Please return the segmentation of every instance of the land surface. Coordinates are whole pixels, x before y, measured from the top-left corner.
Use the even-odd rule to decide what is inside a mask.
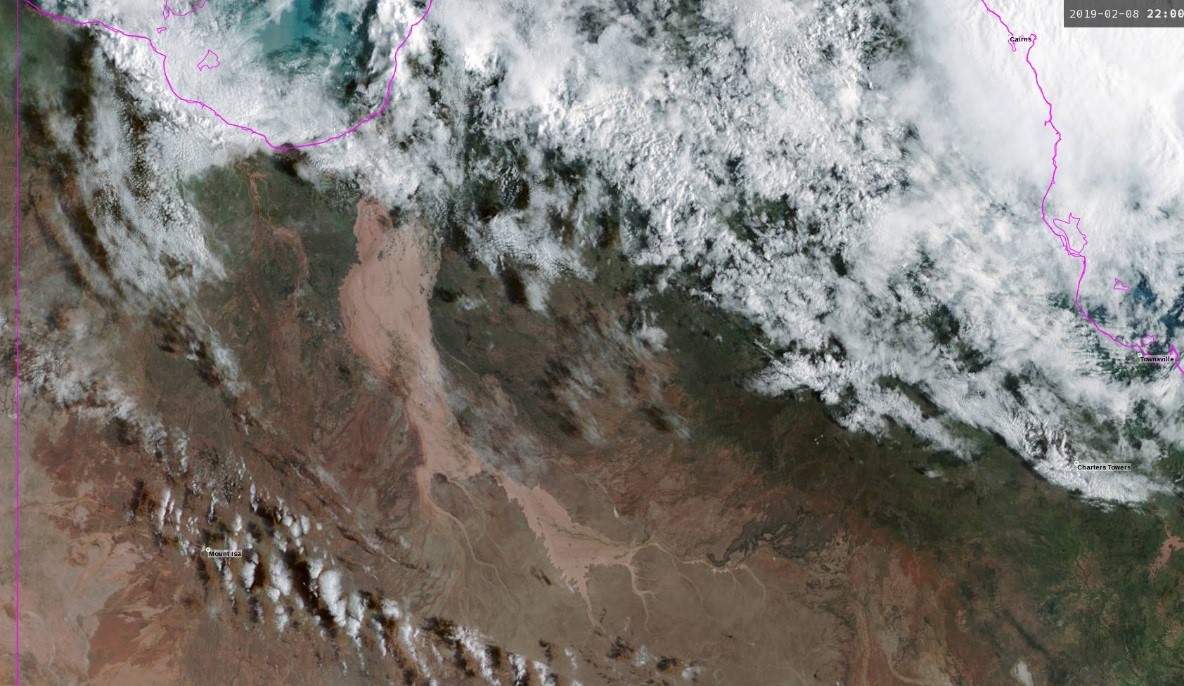
[[[21,218],[21,679],[23,683],[419,683],[982,684],[1174,684],[1184,682],[1184,512],[1177,497],[1164,495],[1139,508],[1100,507],[1041,480],[992,436],[966,428],[974,459],[934,452],[901,429],[876,438],[843,430],[811,394],[759,397],[744,385],[765,362],[759,332],[677,289],[656,290],[648,274],[621,257],[618,219],[597,217],[603,240],[587,249],[594,278],[559,277],[541,310],[532,309],[523,267],[507,261],[494,273],[473,256],[462,232],[415,212],[395,212],[343,183],[315,186],[300,178],[300,156],[259,157],[209,172],[186,188],[228,273],[181,300],[134,293],[118,280],[76,183],[79,173],[48,146],[43,111],[22,112],[24,162],[19,206],[0,205]],[[2,650],[11,651],[17,616],[11,584],[0,589]],[[5,292],[4,370],[14,361],[13,299]],[[15,243],[0,244],[0,279],[12,284]],[[220,562],[203,554],[206,547],[240,549],[242,557]],[[2,403],[9,414],[16,379],[6,370]],[[1184,478],[1184,455],[1165,462],[1169,477]],[[0,679],[12,679],[12,652],[0,652]],[[2,461],[0,483],[11,493],[14,462]],[[5,518],[0,544],[15,549],[11,518]],[[14,559],[0,553],[0,576],[14,578]]]
[[[111,305],[86,284],[99,278],[63,252],[53,218],[71,191],[34,163],[23,197],[25,411],[22,418],[22,675],[26,683],[197,683],[220,677],[243,683],[417,683],[427,678],[572,683],[1001,683],[1022,663],[1038,683],[1170,683],[1180,672],[1181,516],[1173,501],[1109,512],[1042,482],[986,435],[977,460],[965,462],[927,451],[902,432],[878,440],[843,431],[812,397],[760,398],[742,386],[762,356],[749,331],[701,303],[667,294],[638,299],[641,275],[603,247],[596,281],[564,280],[553,288],[546,313],[527,308],[513,265],[493,275],[415,217],[391,215],[370,199],[318,195],[279,165],[257,159],[204,180],[205,211],[242,252],[228,281],[197,296],[190,312],[134,312]],[[215,336],[241,360],[234,378],[225,378],[200,343]],[[202,556],[204,546],[243,548],[245,557],[221,563]],[[666,341],[635,335],[648,317],[661,323]]]

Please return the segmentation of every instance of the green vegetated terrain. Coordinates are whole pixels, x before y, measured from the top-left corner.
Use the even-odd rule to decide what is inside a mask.
[[[1044,481],[992,436],[966,428],[977,449],[970,461],[924,447],[900,429],[878,439],[848,432],[829,420],[829,410],[807,394],[775,399],[757,398],[738,383],[763,363],[760,351],[751,342],[755,333],[704,305],[668,295],[652,301],[681,361],[682,383],[702,400],[701,440],[731,440],[750,448],[771,480],[784,480],[802,489],[827,492],[864,518],[891,530],[913,548],[931,556],[955,582],[972,624],[987,642],[1012,633],[1049,661],[1049,684],[1184,684],[1184,552],[1174,554],[1153,575],[1152,566],[1168,533],[1184,534],[1184,501],[1166,493],[1141,506],[1102,506]],[[1159,467],[1166,476],[1184,477],[1184,453],[1175,450]]]
[[[706,446],[725,444],[743,448],[772,488],[781,483],[826,496],[845,514],[885,530],[926,558],[955,584],[957,600],[977,641],[1001,654],[1040,655],[1047,670],[1037,681],[1053,684],[1184,684],[1184,553],[1177,553],[1152,574],[1152,566],[1169,531],[1184,534],[1184,502],[1168,493],[1137,507],[1094,504],[1040,478],[998,438],[970,427],[959,427],[975,451],[970,461],[926,447],[904,430],[893,428],[880,438],[847,431],[832,420],[834,411],[806,392],[767,399],[747,390],[746,381],[769,360],[759,344],[760,332],[744,322],[673,288],[636,299],[635,307],[648,312],[670,337],[666,343],[677,364],[677,382],[699,408],[689,420],[692,439]],[[591,286],[577,280],[561,281],[554,289],[577,288],[599,292],[604,299],[644,290],[651,277],[615,255],[612,235],[587,258],[598,274]],[[437,287],[437,337],[453,337],[445,305],[464,295],[514,302],[513,279],[501,274],[504,293],[476,293],[468,271],[485,271],[476,261],[447,260]],[[1184,457],[1174,454],[1161,469],[1184,471]],[[458,341],[441,340],[444,349],[460,350]],[[903,389],[910,394],[925,400],[919,389]]]
[[[771,486],[781,483],[825,495],[846,513],[887,530],[905,544],[928,556],[954,583],[969,624],[983,641],[1002,648],[1016,640],[1045,658],[1049,669],[1042,679],[1052,684],[1184,684],[1184,552],[1177,552],[1155,571],[1152,567],[1169,532],[1184,537],[1184,503],[1178,494],[1163,494],[1140,506],[1099,506],[1042,480],[993,436],[965,428],[976,449],[970,461],[927,448],[902,429],[877,438],[847,431],[831,420],[833,411],[807,393],[767,399],[745,389],[745,381],[768,361],[753,327],[673,288],[638,301],[669,335],[668,346],[677,364],[678,382],[697,403],[690,440],[707,444],[726,443],[744,448]],[[309,258],[310,287],[327,317],[340,282],[352,261],[351,199],[327,199],[283,170],[252,162],[238,171],[260,174],[261,198],[272,221],[299,232]],[[212,174],[187,188],[201,211],[234,231],[210,236],[211,247],[232,272],[242,265],[232,237],[249,232],[252,206],[244,179],[238,174]],[[647,275],[622,260],[615,249],[622,216],[634,210],[624,205],[602,218],[605,239],[587,258],[598,276],[593,287],[608,295],[648,288]],[[1155,468],[1170,481],[1184,484],[1184,451],[1172,449]],[[508,299],[520,301],[521,280],[510,268],[500,276]],[[466,289],[445,271],[436,291],[454,296]],[[484,194],[472,192],[473,214],[496,213],[500,208],[484,209]],[[463,252],[463,229],[443,227],[458,243],[452,248]],[[522,189],[504,202],[509,207],[524,202]],[[43,68],[33,56],[24,66],[28,72]],[[0,33],[10,37],[11,22],[1,22]],[[1131,375],[1152,374],[1152,368],[1139,366]],[[300,207],[299,216],[284,214],[289,207]],[[275,281],[277,291],[288,287],[284,280]],[[10,104],[0,108],[9,121]]]

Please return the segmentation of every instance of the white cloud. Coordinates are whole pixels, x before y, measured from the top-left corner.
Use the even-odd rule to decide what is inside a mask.
[[[1052,140],[1028,70],[1006,47],[1005,36],[977,2],[793,2],[706,0],[689,15],[657,2],[632,3],[623,15],[614,3],[526,3],[519,0],[440,0],[407,54],[423,61],[401,71],[393,111],[332,148],[312,150],[304,174],[346,176],[391,205],[419,204],[441,223],[475,179],[530,184],[530,203],[477,221],[460,220],[476,254],[494,270],[510,259],[527,266],[524,278],[534,307],[544,308],[543,288],[560,273],[588,274],[580,249],[599,239],[599,213],[618,200],[637,211],[620,213],[621,245],[635,263],[662,267],[661,285],[676,284],[758,324],[776,359],[753,383],[770,394],[805,386],[841,408],[850,428],[879,432],[890,417],[935,444],[965,453],[970,449],[951,429],[951,419],[996,433],[1050,479],[1101,498],[1140,499],[1153,487],[1141,476],[1078,475],[1065,460],[1111,452],[1154,461],[1153,450],[1184,441],[1184,426],[1173,419],[1184,404],[1181,378],[1128,379],[1110,372],[1115,351],[1064,304],[1078,274],[1038,218]],[[1056,6],[1028,1],[999,7],[1016,30],[1041,35],[1033,55],[1065,136],[1052,212],[1083,216],[1092,268],[1083,293],[1092,312],[1106,307],[1107,324],[1123,336],[1168,335],[1171,322],[1160,321],[1184,287],[1179,231],[1184,77],[1158,67],[1184,51],[1168,31],[1063,30]],[[137,224],[157,230],[125,241],[115,272],[128,283],[159,284],[158,255],[179,255],[211,279],[224,273],[205,247],[199,221],[177,191],[176,179],[259,149],[258,142],[210,123],[209,117],[166,98],[156,64],[141,51],[108,36],[100,44],[137,83],[137,99],[169,114],[147,137],[161,180],[151,203],[128,197],[124,181],[115,189]],[[216,37],[229,46],[224,82],[210,94],[261,128],[296,137],[338,128],[377,97],[384,56],[414,14],[408,3],[383,2],[367,33],[374,41],[365,93],[344,108],[313,79],[277,80],[247,40],[256,26],[226,27]],[[130,166],[120,123],[107,115],[95,123],[106,176],[117,177]],[[1103,424],[1135,421],[1142,413],[1158,437],[1143,447],[1121,432],[1104,450]],[[879,383],[894,377],[927,395],[942,413],[927,417],[905,394]],[[469,155],[472,133],[515,153],[508,161]],[[580,171],[556,182],[547,153],[580,163]],[[1138,297],[1108,290],[1114,276],[1143,286]],[[98,0],[86,8],[125,14],[138,6]],[[429,34],[445,53],[440,65],[426,64]],[[561,237],[550,219],[554,211],[574,218]]]

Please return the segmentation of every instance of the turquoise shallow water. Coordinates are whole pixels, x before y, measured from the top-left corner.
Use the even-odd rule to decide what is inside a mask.
[[[295,45],[299,45],[307,41],[314,43],[323,42],[320,27],[320,17],[314,12],[310,2],[301,1],[280,15],[276,21],[264,23],[260,31],[256,32],[256,41],[270,53],[282,53],[289,50]]]
[[[360,57],[367,55],[371,47],[368,41],[358,40],[365,32],[357,30],[364,18],[340,13],[331,13],[323,0],[298,0],[273,21],[267,21],[267,15],[262,7],[244,8],[242,18],[245,26],[255,27],[252,40],[262,46],[270,69],[283,76],[294,77],[310,74],[328,74],[330,92],[346,88],[351,80],[358,78],[357,65]]]

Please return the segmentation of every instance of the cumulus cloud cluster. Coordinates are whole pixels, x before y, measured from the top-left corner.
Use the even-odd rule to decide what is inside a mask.
[[[1078,269],[1040,223],[1039,204],[1051,170],[1052,135],[1033,78],[979,2],[651,0],[531,3],[514,0],[437,0],[424,31],[412,38],[391,113],[337,146],[311,151],[304,173],[349,178],[394,206],[417,207],[443,231],[464,234],[473,253],[496,270],[512,264],[523,272],[531,305],[545,310],[545,284],[561,272],[592,276],[582,252],[612,234],[629,258],[660,273],[658,288],[682,288],[755,322],[774,355],[770,366],[751,383],[765,393],[811,388],[852,428],[875,432],[896,421],[938,446],[969,457],[977,449],[974,428],[999,436],[1049,478],[1102,499],[1137,500],[1159,487],[1145,475],[1079,472],[1075,460],[1128,459],[1149,468],[1184,440],[1182,379],[1142,367],[1098,337],[1071,305]],[[1184,50],[1169,34],[1092,31],[1088,37],[1061,29],[1055,9],[1032,1],[997,5],[1018,32],[1040,34],[1035,60],[1065,136],[1051,208],[1058,217],[1074,211],[1091,237],[1083,304],[1119,336],[1174,341],[1184,308],[1182,254],[1174,246],[1179,214],[1184,79],[1147,68]],[[356,92],[347,99],[332,80],[280,79],[292,67],[261,53],[220,96],[258,128],[312,137],[374,106],[392,43],[421,5],[381,0],[369,14],[347,4],[331,5],[325,23],[358,16],[347,35],[367,37]],[[153,145],[175,152],[184,138],[220,143],[216,153],[188,148],[169,163],[196,170],[257,149],[257,143],[162,95],[158,67],[137,48],[108,36],[100,43],[140,95],[171,115],[152,129]],[[292,7],[275,3],[250,21],[220,24],[218,39],[245,46]],[[125,11],[113,0],[66,4],[74,13]],[[1115,276],[1137,287],[1125,295],[1108,288]]]

